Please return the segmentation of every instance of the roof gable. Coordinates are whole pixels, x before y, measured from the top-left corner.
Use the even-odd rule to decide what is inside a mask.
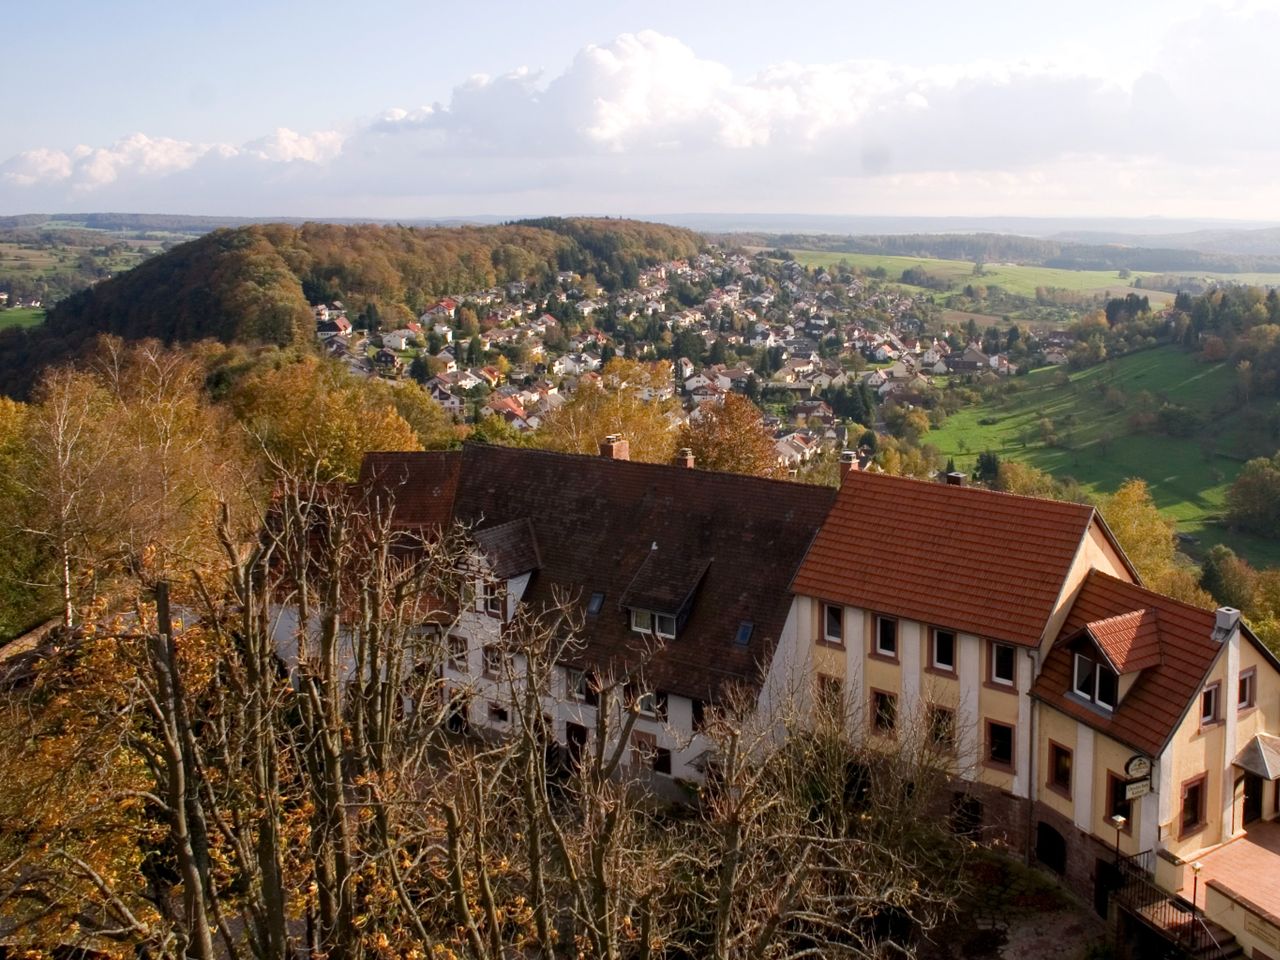
[[[1088,506],[850,470],[831,512],[792,584],[795,592],[1029,646],[1038,645],[1095,511]]]
[[[1176,729],[1224,646],[1213,639],[1214,613],[1181,602],[1093,569],[1086,577],[1059,634],[1032,689],[1033,696],[1117,740],[1155,757]],[[1072,676],[1071,642],[1085,631],[1094,636],[1091,626],[1099,629],[1118,656],[1146,664],[1114,711],[1104,714],[1070,694]],[[1124,638],[1132,638],[1135,642],[1126,648]],[[1152,658],[1152,645],[1158,652],[1158,660]],[[1154,625],[1154,641],[1149,633]]]
[[[1090,622],[1084,628],[1115,671],[1122,675],[1158,665],[1161,661],[1159,615],[1155,608],[1146,608]]]

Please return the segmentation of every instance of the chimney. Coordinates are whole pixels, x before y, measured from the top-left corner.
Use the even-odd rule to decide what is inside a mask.
[[[857,455],[856,451],[850,450],[844,450],[841,454],[839,468],[839,475],[842,482],[850,471],[857,468]]]
[[[629,460],[629,444],[622,434],[609,434],[600,444],[600,453],[602,457],[617,460]]]
[[[1215,615],[1215,626],[1212,639],[1220,643],[1225,641],[1237,627],[1240,621],[1241,615],[1240,611],[1234,608],[1225,606],[1217,608]]]
[[[674,465],[688,469],[694,468],[695,464],[694,454],[690,448],[680,448],[677,452],[673,461]]]
[[[951,471],[943,475],[945,485],[958,486],[964,486],[965,477],[964,473],[957,471]]]

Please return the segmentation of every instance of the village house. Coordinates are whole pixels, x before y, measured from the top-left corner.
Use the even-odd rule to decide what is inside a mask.
[[[957,474],[937,484],[856,470],[854,453],[844,454],[840,490],[690,469],[628,462],[626,439],[614,436],[595,458],[477,445],[446,453],[369,455],[362,481],[400,488],[396,520],[417,527],[456,520],[471,523],[489,569],[458,631],[456,657],[445,673],[469,724],[501,733],[505,708],[490,647],[519,604],[544,601],[563,588],[581,599],[586,626],[583,650],[563,666],[563,689],[546,707],[557,741],[570,751],[588,749],[594,728],[590,677],[636,664],[643,649],[659,641],[643,674],[645,708],[633,735],[658,787],[700,778],[711,759],[698,735],[700,719],[732,683],[752,688],[765,715],[796,690],[811,710],[836,711],[850,734],[891,748],[927,735],[952,768],[952,791],[939,799],[954,828],[1039,863],[1118,919],[1122,936],[1135,943],[1200,935],[1262,952],[1280,935],[1280,890],[1251,882],[1248,870],[1280,871],[1280,664],[1228,607],[1208,612],[1147,590],[1094,507],[966,488]],[[1167,903],[1178,922],[1153,920],[1152,904]]]

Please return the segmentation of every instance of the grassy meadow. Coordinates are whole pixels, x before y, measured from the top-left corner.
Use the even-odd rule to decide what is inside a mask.
[[[0,310],[0,329],[15,327],[34,326],[44,321],[45,313],[44,309],[23,308]]]
[[[1022,461],[1062,478],[1072,477],[1093,494],[1110,493],[1132,476],[1146,479],[1159,509],[1177,522],[1179,532],[1197,538],[1192,553],[1223,541],[1257,565],[1280,565],[1280,543],[1227,531],[1216,524],[1225,508],[1225,493],[1242,466],[1243,458],[1231,442],[1230,428],[1240,412],[1231,412],[1196,436],[1184,438],[1136,432],[1129,426],[1130,405],[1115,411],[1104,403],[1103,388],[1115,386],[1131,398],[1141,391],[1204,412],[1234,391],[1234,374],[1227,363],[1206,364],[1170,345],[1129,355],[1070,375],[1062,386],[1058,369],[1041,369],[1015,381],[1020,391],[961,410],[924,438],[966,470],[972,470],[978,453],[988,449],[1007,459]],[[1039,423],[1051,419],[1060,444],[1050,447],[1042,441]]]

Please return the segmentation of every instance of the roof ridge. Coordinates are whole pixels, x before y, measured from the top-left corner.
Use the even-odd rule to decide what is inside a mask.
[[[1175,605],[1186,611],[1209,617],[1213,616],[1214,612],[1152,589],[1141,584],[1127,582],[1095,567],[1090,569],[1087,577],[1100,576],[1117,586],[1140,591],[1145,594],[1158,598],[1165,603]],[[1155,611],[1159,612],[1158,606]]]
[[[988,495],[1001,498],[1030,501],[1040,504],[1051,504],[1077,508],[1094,513],[1097,508],[1091,504],[1048,497],[1026,495],[984,487],[950,484],[921,478],[888,474],[883,472],[851,471],[850,476],[856,475],[859,480],[873,478],[895,482],[903,482],[943,491],[943,495]]]

